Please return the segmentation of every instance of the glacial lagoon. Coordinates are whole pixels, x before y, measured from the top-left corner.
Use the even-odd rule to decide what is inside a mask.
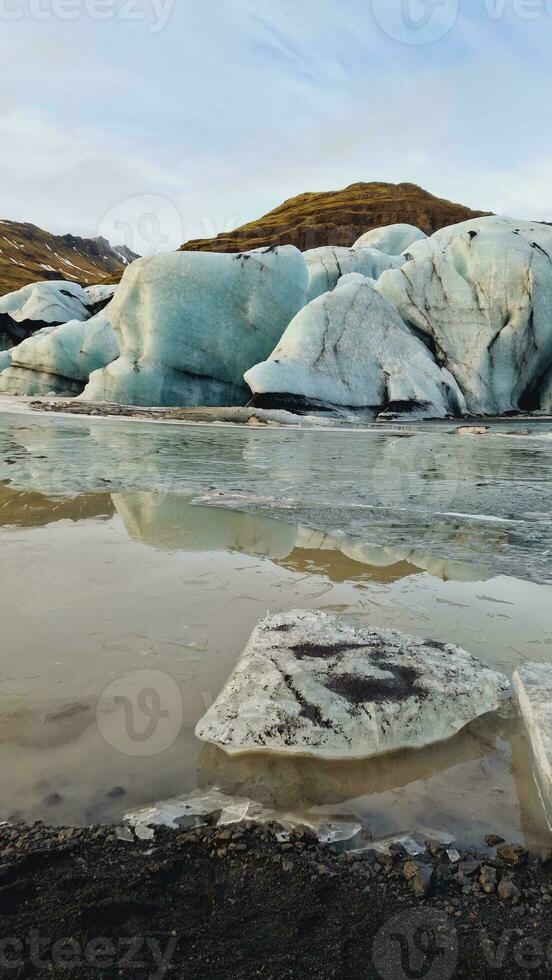
[[[42,415],[6,402],[0,418],[0,606],[3,625],[0,700],[0,818],[83,824],[120,819],[126,810],[199,787],[214,787],[288,811],[359,816],[376,837],[428,828],[477,844],[487,831],[534,845],[545,833],[545,817],[533,782],[531,756],[521,727],[512,712],[482,719],[449,741],[421,751],[347,764],[255,757],[233,758],[195,740],[194,725],[219,693],[256,623],[268,613],[296,608],[322,609],[374,625],[454,642],[509,675],[520,662],[552,660],[552,422],[505,419],[481,435],[459,433],[456,425],[427,423],[334,429],[171,424]],[[135,691],[137,677],[154,676],[182,715],[171,742],[154,755],[131,751],[118,737],[115,704],[109,728],[109,703],[114,691]]]

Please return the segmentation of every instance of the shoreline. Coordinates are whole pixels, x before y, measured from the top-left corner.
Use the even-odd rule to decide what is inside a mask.
[[[531,432],[501,432],[502,427],[535,426],[550,425],[552,434],[552,415],[539,413],[502,416],[464,416],[460,418],[439,418],[399,417],[395,419],[344,415],[299,415],[279,409],[272,410],[252,407],[180,408],[147,407],[101,402],[83,402],[71,397],[46,397],[0,395],[0,412],[38,416],[51,414],[67,418],[79,418],[95,421],[119,420],[138,422],[192,426],[210,426],[294,430],[305,432],[318,430],[381,435],[410,435],[426,431],[442,432],[452,434],[483,436],[487,434],[514,436],[532,436]]]
[[[178,976],[204,980],[253,977],[396,978],[418,976],[470,978],[527,976],[526,969],[552,971],[552,851],[535,858],[514,844],[479,854],[464,850],[452,864],[444,847],[434,843],[413,859],[398,845],[386,854],[370,851],[339,854],[336,846],[321,846],[306,830],[276,837],[277,828],[242,823],[228,827],[204,826],[176,831],[157,827],[153,841],[119,839],[116,827],[48,828],[40,824],[0,827],[0,910],[3,922],[3,942],[0,946],[0,976],[136,978]]]

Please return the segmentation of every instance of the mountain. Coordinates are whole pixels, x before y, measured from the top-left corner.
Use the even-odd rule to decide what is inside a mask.
[[[113,246],[104,238],[87,239],[70,235],[56,236],[31,224],[0,220],[0,296],[30,283],[42,280],[55,280],[64,279],[86,285],[97,284],[107,276],[116,275],[119,279],[125,266],[138,257],[125,246]]]
[[[414,224],[429,235],[443,227],[477,217],[486,216],[488,212],[474,211],[462,205],[438,198],[418,186],[407,183],[396,184],[378,183],[354,183],[343,190],[317,193],[305,193],[290,199],[264,216],[233,231],[221,234],[212,239],[192,240],[182,246],[182,250],[199,251],[236,252],[280,244],[293,244],[303,251],[325,245],[351,246],[364,233],[374,228],[396,223]]]

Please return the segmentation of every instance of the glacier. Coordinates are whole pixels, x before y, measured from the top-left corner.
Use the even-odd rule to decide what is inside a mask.
[[[409,251],[410,259],[398,270],[385,271],[378,280],[376,288],[395,306],[405,323],[428,344],[438,362],[454,375],[465,397],[468,411],[474,415],[495,414],[550,407],[550,399],[543,388],[552,368],[552,228],[534,223],[492,217],[477,219],[438,232],[429,239],[415,242]]]
[[[392,305],[376,291],[372,282],[353,274],[344,277],[344,281],[334,290],[314,300],[299,312],[268,359],[247,372],[245,378],[253,393],[253,404],[259,407],[286,407],[297,410],[360,409],[376,414],[384,410],[416,412],[435,417],[461,413],[466,410],[462,395],[452,376],[438,366],[425,345],[409,331]]]
[[[413,225],[399,224],[373,229],[360,237],[352,248],[325,246],[301,253],[291,244],[236,254],[176,252],[139,260],[127,268],[120,286],[103,284],[85,287],[61,280],[34,283],[0,298],[0,393],[34,395],[58,394],[142,406],[245,406],[251,398],[257,407],[283,405],[298,413],[308,407],[322,411],[346,410],[358,413],[409,412],[419,416],[498,415],[519,412],[552,412],[552,226],[490,215],[442,229],[429,237]]]
[[[303,253],[309,272],[309,285],[307,297],[308,302],[328,291],[333,290],[341,278],[348,274],[359,274],[377,280],[383,272],[393,268],[400,268],[406,260],[401,256],[390,256],[376,248],[360,247],[348,248],[333,246],[327,246],[310,250]]]
[[[373,229],[362,235],[354,244],[353,249],[362,249],[367,248],[376,249],[390,256],[402,256],[405,251],[416,242],[426,240],[427,236],[422,230],[410,224],[401,223]]]
[[[103,369],[92,373],[83,397],[93,401],[113,401],[139,405],[244,405],[249,397],[243,378],[245,370],[269,355],[290,321],[306,302],[308,285],[307,265],[301,253],[292,245],[236,254],[176,252],[138,260],[125,270],[121,285],[109,307],[110,319],[120,347],[121,357]]]
[[[119,347],[109,320],[109,312],[107,308],[86,321],[74,320],[55,328],[38,331],[10,351],[10,364],[0,374],[0,393],[36,396],[53,394],[70,396],[81,393],[92,372],[104,367],[119,356]]]
[[[84,288],[75,283],[62,280],[54,280],[29,284],[0,298],[0,313],[8,314],[15,322],[29,321],[44,324],[57,325],[65,323],[71,319],[86,320],[90,315],[89,307],[91,300]]]

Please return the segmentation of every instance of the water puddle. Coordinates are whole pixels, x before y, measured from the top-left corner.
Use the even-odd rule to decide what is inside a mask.
[[[446,743],[377,760],[340,764],[257,756],[233,758],[194,739],[195,724],[220,691],[255,625],[268,613],[298,608],[323,609],[371,624],[456,643],[508,674],[523,660],[552,660],[550,501],[551,465],[546,441],[484,437],[493,462],[483,458],[480,440],[427,431],[407,439],[359,433],[262,432],[203,427],[192,429],[4,415],[0,420],[0,614],[2,621],[0,708],[0,817],[81,823],[120,819],[125,811],[200,788],[216,786],[227,795],[250,798],[275,809],[359,819],[378,837],[428,827],[452,833],[462,843],[478,842],[489,831],[532,844],[546,832],[526,741],[516,718],[483,718]],[[163,729],[151,752],[138,735],[156,715],[156,690],[161,702],[177,706],[178,725]],[[386,441],[418,448],[404,455],[398,477],[396,451]]]

